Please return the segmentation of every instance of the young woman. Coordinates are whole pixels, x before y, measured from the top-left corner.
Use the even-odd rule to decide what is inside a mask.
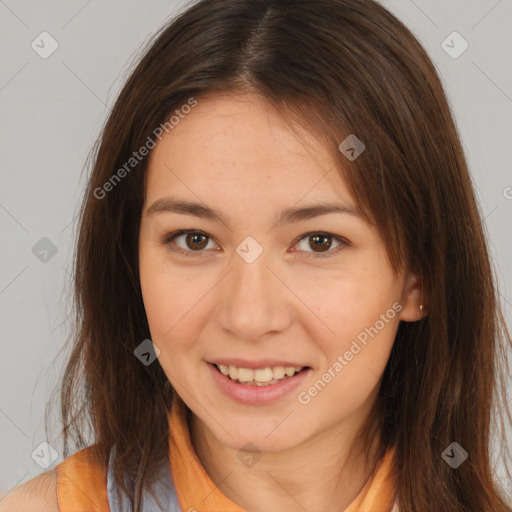
[[[82,210],[75,271],[77,330],[62,389],[65,460],[43,477],[50,506],[59,511],[114,510],[373,512],[506,512],[511,507],[493,472],[489,451],[493,407],[510,420],[509,410],[497,401],[504,388],[506,350],[511,341],[503,318],[473,187],[454,122],[437,73],[423,48],[407,28],[373,0],[202,0],[194,4],[157,35],[123,88],[101,136]],[[95,444],[84,445],[84,419],[90,418]],[[70,456],[69,439],[73,437],[79,450]]]

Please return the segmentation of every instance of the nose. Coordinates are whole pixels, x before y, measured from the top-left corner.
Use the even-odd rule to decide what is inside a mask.
[[[275,335],[286,330],[293,320],[293,294],[286,285],[283,270],[271,262],[264,251],[255,261],[247,262],[237,253],[233,254],[232,267],[227,276],[223,279],[219,292],[222,300],[217,311],[217,322],[220,327],[229,332],[238,340],[259,341],[269,336]]]

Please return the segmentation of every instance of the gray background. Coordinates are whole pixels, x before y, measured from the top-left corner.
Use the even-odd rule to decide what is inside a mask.
[[[35,460],[45,461],[41,442],[49,441],[57,452],[51,468],[62,460],[60,441],[46,438],[44,427],[44,408],[61,374],[66,351],[57,357],[69,331],[70,265],[76,231],[76,215],[86,179],[81,169],[140,47],[167,20],[179,11],[184,2],[155,0],[148,1],[48,0],[0,0],[0,99],[1,117],[0,260],[1,365],[0,370],[0,495],[44,470]],[[476,186],[509,325],[512,317],[512,269],[508,257],[512,252],[510,221],[512,214],[511,122],[512,118],[511,0],[382,0],[385,5],[409,26],[426,48],[439,69],[456,118]],[[454,60],[441,46],[442,42],[455,30],[470,44],[467,50]],[[45,60],[30,46],[33,41],[48,50],[49,38],[42,44],[40,34],[46,30],[58,42],[58,49]],[[46,236],[58,250],[54,255],[31,249]],[[463,47],[453,36],[446,41],[453,53]],[[54,418],[52,435],[57,432],[58,418]],[[43,458],[32,457],[34,450]]]

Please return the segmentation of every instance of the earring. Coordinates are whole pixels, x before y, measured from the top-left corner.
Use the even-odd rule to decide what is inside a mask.
[[[420,311],[423,311],[424,309],[424,308],[423,304],[420,304],[419,307]]]

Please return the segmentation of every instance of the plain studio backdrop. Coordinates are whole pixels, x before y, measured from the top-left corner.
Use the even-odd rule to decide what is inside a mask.
[[[71,263],[76,233],[76,218],[85,183],[84,162],[140,48],[162,24],[183,9],[184,1],[87,0],[0,0],[0,106],[1,110],[0,265],[1,356],[0,379],[0,495],[63,460],[61,440],[47,439],[44,427],[45,406],[62,373],[65,351],[57,357],[70,329],[66,314],[69,304]],[[508,323],[512,326],[512,235],[510,226],[512,217],[512,70],[512,34],[510,27],[512,8],[511,0],[385,0],[381,1],[413,31],[436,64],[452,106],[476,188]],[[52,436],[58,432],[59,417],[52,417]],[[509,385],[509,404],[512,397],[512,385]]]

